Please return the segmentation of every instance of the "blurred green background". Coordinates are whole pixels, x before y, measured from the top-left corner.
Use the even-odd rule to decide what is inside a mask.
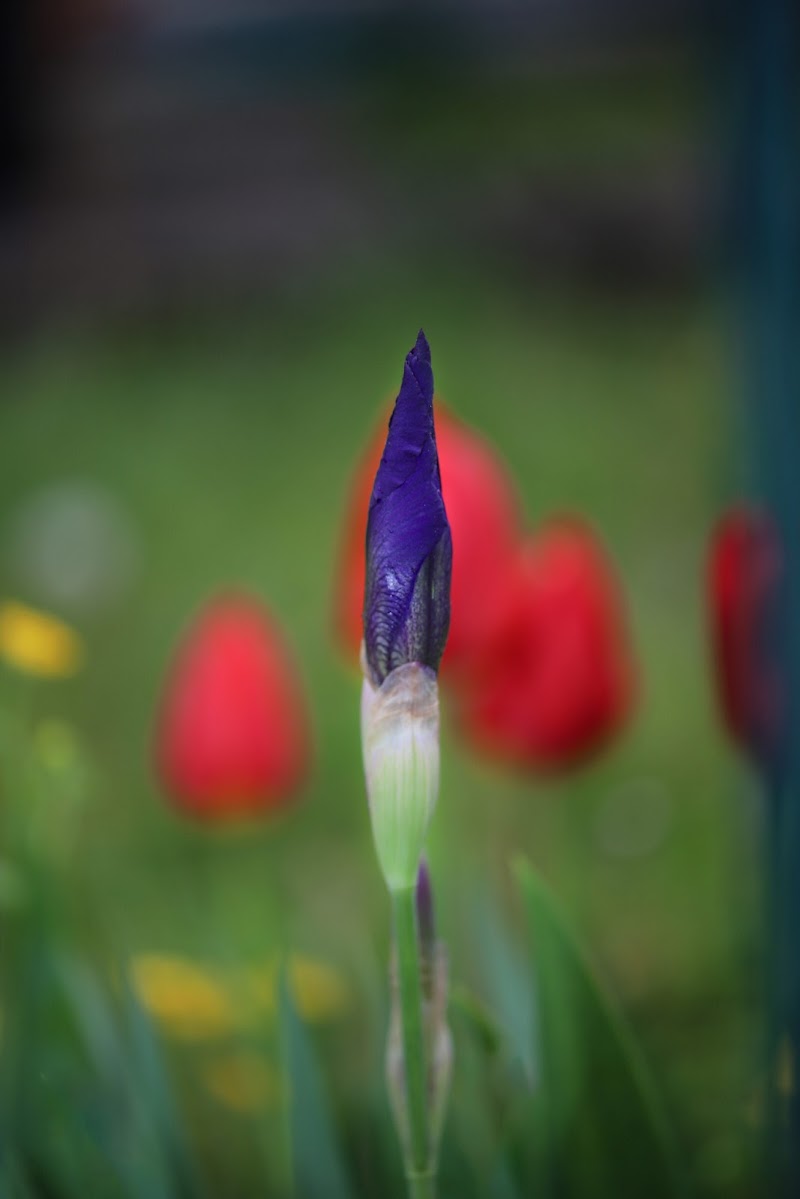
[[[522,918],[509,873],[510,858],[523,851],[549,881],[630,1020],[663,1090],[691,1176],[706,1194],[754,1195],[746,1137],[758,1119],[759,794],[724,738],[715,708],[705,605],[705,557],[709,528],[736,479],[728,317],[698,224],[707,198],[711,113],[698,71],[679,42],[596,58],[581,52],[477,74],[455,61],[418,69],[405,58],[330,84],[355,160],[397,205],[417,204],[404,226],[388,215],[388,234],[357,228],[343,244],[256,271],[238,287],[201,265],[157,272],[143,291],[115,280],[112,304],[96,281],[73,292],[44,268],[10,320],[0,371],[0,594],[57,612],[86,638],[87,664],[73,679],[29,684],[4,671],[5,706],[26,715],[31,730],[54,718],[74,731],[86,777],[69,854],[59,857],[58,894],[70,942],[102,973],[135,953],[177,954],[222,967],[259,961],[286,947],[333,965],[349,983],[347,1011],[324,1033],[327,1087],[346,1108],[380,1087],[389,912],[371,845],[360,758],[357,672],[334,645],[331,601],[346,493],[355,461],[399,380],[402,358],[421,324],[430,338],[438,394],[491,441],[514,473],[531,525],[557,511],[579,511],[596,527],[620,572],[638,667],[638,699],[631,725],[598,761],[556,780],[516,775],[476,759],[445,725],[441,793],[429,846],[453,977],[492,1004],[492,963],[474,914],[487,891],[515,928]],[[233,584],[262,596],[284,628],[298,661],[314,721],[314,772],[298,803],[278,817],[236,828],[196,827],[169,808],[150,767],[153,713],[175,640],[200,603]],[[20,513],[43,489],[76,483],[97,488],[114,503],[130,558],[113,593],[92,609],[60,605],[19,566]],[[171,1045],[168,1058],[212,1194],[244,1194],[263,1168],[260,1120],[231,1110],[198,1084],[197,1048]],[[280,103],[326,122],[326,83],[313,79]],[[87,276],[116,273],[112,242],[95,244]],[[65,789],[56,779],[37,802],[59,806]],[[220,204],[219,222],[239,219]],[[291,235],[302,244],[302,212]]]

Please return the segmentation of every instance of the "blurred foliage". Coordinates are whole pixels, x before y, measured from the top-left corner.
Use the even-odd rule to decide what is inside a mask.
[[[86,644],[83,673],[37,686],[6,668],[2,673],[3,817],[25,826],[40,804],[54,830],[75,783],[45,730],[60,726],[80,749],[80,802],[70,816],[71,844],[22,853],[4,865],[3,895],[15,870],[34,903],[0,912],[14,947],[3,963],[3,1079],[25,1083],[14,1124],[19,1150],[1,1162],[13,1194],[70,1193],[71,1178],[93,1194],[165,1194],[169,1178],[189,1197],[198,1173],[208,1194],[281,1193],[295,1170],[278,1063],[286,1052],[306,1070],[312,1037],[318,1061],[304,1118],[334,1096],[335,1125],[326,1142],[346,1155],[341,1193],[396,1195],[401,1173],[382,1090],[388,910],[369,839],[358,741],[358,680],[330,644],[329,593],[341,512],[352,463],[397,381],[397,362],[423,323],[430,339],[440,395],[495,443],[516,474],[530,517],[576,508],[596,524],[618,566],[627,594],[640,666],[640,708],[630,732],[602,760],[572,776],[542,780],[505,775],[476,760],[444,730],[442,795],[432,830],[431,859],[457,994],[472,997],[453,1008],[457,1076],[442,1160],[443,1194],[515,1196],[514,1166],[496,1148],[514,1133],[508,1083],[525,1090],[525,1071],[498,1047],[508,1032],[469,901],[484,879],[511,945],[521,941],[522,915],[507,872],[510,855],[523,849],[554,890],[624,1008],[662,1087],[689,1174],[705,1195],[753,1195],[741,1133],[755,1094],[759,802],[735,772],[714,713],[705,630],[703,567],[707,532],[727,482],[722,344],[718,311],[709,296],[623,299],[519,289],[480,266],[444,261],[421,274],[414,262],[352,272],[311,294],[301,286],[272,307],[97,334],[74,327],[7,356],[1,371],[0,534],[32,492],[60,481],[86,480],[110,493],[136,531],[141,563],[125,589],[97,611],[62,611]],[[164,662],[188,615],[215,589],[230,582],[250,587],[271,605],[296,649],[315,716],[315,770],[302,804],[266,825],[209,830],[182,822],[159,797],[148,765],[151,722]],[[290,1014],[288,1051],[268,1021],[213,1048],[161,1042],[119,972],[132,955],[185,957],[227,977],[252,963],[282,960],[288,952],[331,964],[354,998],[338,1020],[311,1033]],[[23,581],[6,554],[0,560],[2,596],[48,607],[48,597]],[[6,1058],[13,1046],[36,1049],[23,1066]],[[260,1103],[226,1104],[232,1086]],[[118,1145],[124,1164],[98,1152],[98,1145]]]
[[[515,870],[523,893],[531,936],[531,956],[535,977],[535,1018],[540,1065],[537,1107],[540,1145],[533,1148],[542,1153],[546,1192],[578,1196],[595,1192],[603,1194],[670,1196],[685,1194],[684,1173],[658,1093],[629,1030],[596,983],[547,888],[523,861]]]

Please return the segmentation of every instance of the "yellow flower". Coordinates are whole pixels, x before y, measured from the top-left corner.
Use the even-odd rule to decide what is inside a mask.
[[[236,1013],[228,989],[213,975],[184,958],[166,955],[142,954],[131,959],[130,970],[133,988],[140,1002],[168,1033],[179,1039],[192,1041],[219,1038],[228,1034],[237,1027]]]
[[[202,1069],[201,1076],[206,1087],[217,1100],[233,1110],[244,1114],[261,1111],[264,1107],[275,1107],[284,1095],[284,1083],[278,1071],[261,1056],[248,1050],[217,1055]]]
[[[299,954],[291,954],[286,963],[287,978],[294,1002],[300,1015],[310,1023],[322,1023],[338,1017],[349,1007],[350,993],[343,976],[329,966],[315,959]],[[250,997],[254,1010],[263,1017],[273,1017],[277,1010],[278,967],[275,962],[252,968],[248,971],[245,992]]]
[[[339,973],[323,963],[302,955],[291,955],[288,962],[288,981],[300,1015],[310,1023],[320,1023],[340,1016],[349,1007],[350,995],[346,982]]]
[[[0,655],[11,665],[22,672],[42,677],[67,677],[75,673],[82,664],[84,656],[83,643],[78,634],[59,619],[17,602],[8,601],[0,604]]]
[[[141,1003],[168,1034],[178,1039],[199,1041],[220,1038],[239,1030],[245,1030],[276,1018],[278,1006],[278,965],[276,961],[217,974],[184,958],[169,955],[143,954],[132,958],[130,968],[133,987]],[[298,1012],[309,1023],[321,1023],[338,1018],[350,1005],[350,991],[343,977],[330,966],[304,955],[290,955],[286,964],[288,981]]]

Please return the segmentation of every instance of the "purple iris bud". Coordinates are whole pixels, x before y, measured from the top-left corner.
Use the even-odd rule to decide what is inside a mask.
[[[449,628],[452,543],[442,493],[433,417],[433,379],[428,342],[421,330],[415,345],[406,358],[403,379],[389,425],[387,439],[370,500],[366,540],[366,581],[363,617],[366,660],[373,683],[379,687],[390,672],[404,664],[419,663],[437,671]]]

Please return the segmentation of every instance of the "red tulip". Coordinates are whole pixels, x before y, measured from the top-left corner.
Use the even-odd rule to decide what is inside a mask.
[[[309,756],[308,719],[296,669],[276,625],[259,601],[240,594],[213,600],[194,621],[178,650],[165,686],[156,729],[156,765],[161,782],[179,807],[202,819],[216,820],[279,808],[295,793],[305,774]]]
[[[593,753],[619,729],[630,710],[633,687],[633,669],[626,642],[621,601],[610,566],[591,531],[575,520],[554,521],[523,541],[507,563],[497,604],[480,653],[454,695],[457,722],[476,748],[493,757],[527,767],[550,769],[569,766]]]
[[[759,762],[774,762],[780,745],[785,720],[786,682],[776,649],[778,604],[784,573],[784,564],[778,532],[766,512],[739,507],[725,514],[712,535],[709,577],[709,598],[719,700],[726,724],[733,738]]]
[[[453,541],[450,630],[440,672],[445,678],[463,668],[484,636],[488,612],[493,608],[500,579],[519,533],[519,508],[516,493],[508,472],[486,441],[436,402],[436,427],[442,489]],[[366,522],[369,500],[385,437],[385,427],[381,427],[359,466],[348,509],[335,598],[335,618],[338,635],[355,657],[362,637],[361,615],[364,595]]]

